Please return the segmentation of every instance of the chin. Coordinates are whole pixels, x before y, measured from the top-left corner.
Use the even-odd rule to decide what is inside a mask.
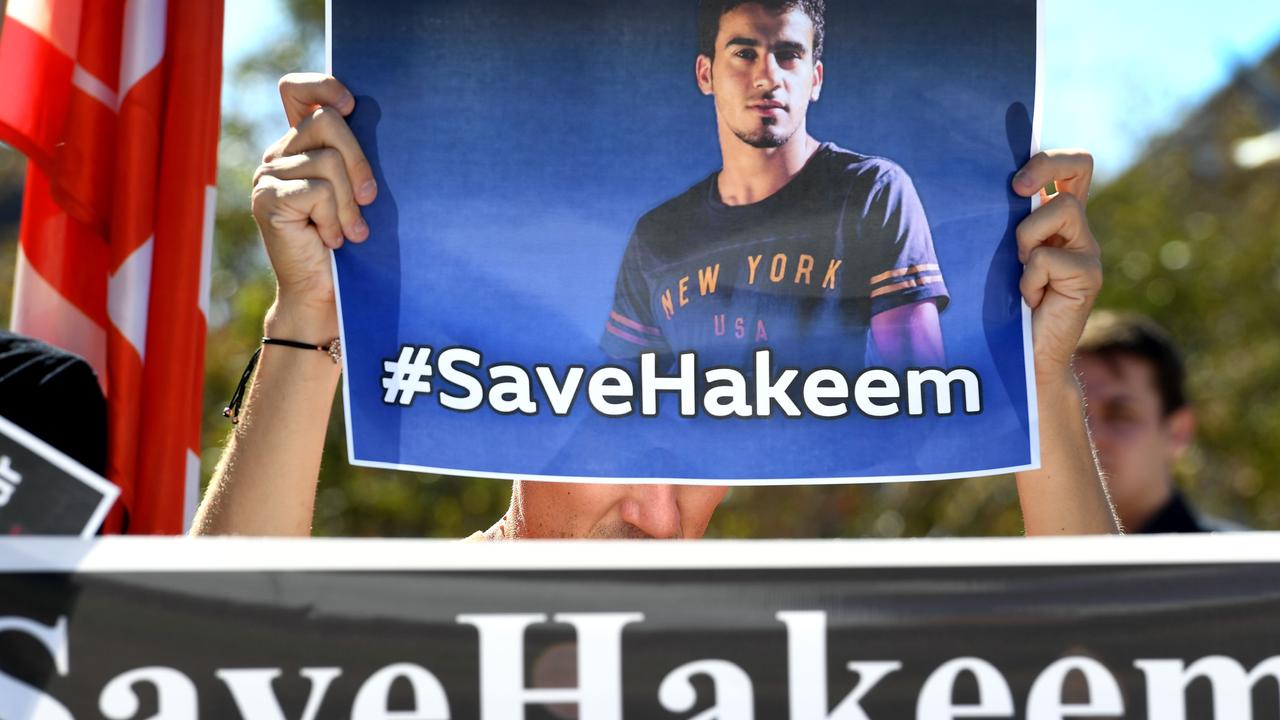
[[[791,139],[792,135],[783,135],[771,130],[767,130],[751,134],[740,134],[738,137],[745,143],[757,149],[775,149],[784,145]]]

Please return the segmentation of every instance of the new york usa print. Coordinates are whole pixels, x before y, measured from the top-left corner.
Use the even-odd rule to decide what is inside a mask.
[[[1021,299],[1014,228],[1033,208],[1009,189],[1012,175],[1037,149],[1038,17],[1036,0],[941,4],[924,0],[753,2],[523,0],[330,0],[330,69],[357,97],[349,123],[373,165],[380,195],[365,211],[371,239],[335,251],[352,463],[511,479],[771,484],[960,478],[1039,465],[1028,312]]]

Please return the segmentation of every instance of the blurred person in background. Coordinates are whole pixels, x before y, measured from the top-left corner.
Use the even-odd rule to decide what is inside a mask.
[[[1233,530],[1243,528],[1197,513],[1174,483],[1174,467],[1194,441],[1195,415],[1185,393],[1185,372],[1182,359],[1170,336],[1150,318],[1138,314],[1097,311],[1090,317],[1079,344],[1074,364],[1083,387],[1092,437],[1118,515],[1127,533],[1170,533]]]

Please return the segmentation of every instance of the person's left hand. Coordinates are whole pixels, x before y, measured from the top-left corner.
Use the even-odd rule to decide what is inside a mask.
[[[1020,286],[1023,297],[1032,310],[1032,330],[1036,371],[1039,382],[1054,381],[1071,375],[1071,360],[1089,314],[1102,285],[1100,248],[1088,224],[1086,210],[1093,169],[1093,157],[1084,151],[1051,150],[1036,155],[1013,178],[1013,188],[1020,196],[1029,197],[1041,192],[1052,181],[1058,192],[1019,224],[1016,232],[1020,260],[1025,264]]]

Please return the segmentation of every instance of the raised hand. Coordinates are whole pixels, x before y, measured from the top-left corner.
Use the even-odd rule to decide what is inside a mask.
[[[1070,361],[1090,311],[1103,283],[1099,246],[1088,224],[1086,211],[1094,161],[1087,152],[1052,150],[1034,156],[1014,178],[1014,190],[1024,196],[1033,196],[1052,181],[1059,193],[1049,198],[1017,227],[1018,254],[1025,267],[1020,287],[1026,301],[1033,311],[1033,341],[1037,373],[1069,373]]]
[[[370,236],[360,208],[374,201],[377,189],[370,164],[344,119],[356,107],[353,95],[335,78],[317,74],[290,74],[281,79],[279,86],[290,129],[267,149],[253,179],[252,208],[277,278],[278,298],[272,314],[293,317],[291,332],[317,335],[317,341],[336,334],[336,320],[329,250],[340,248],[345,241],[362,242]]]

